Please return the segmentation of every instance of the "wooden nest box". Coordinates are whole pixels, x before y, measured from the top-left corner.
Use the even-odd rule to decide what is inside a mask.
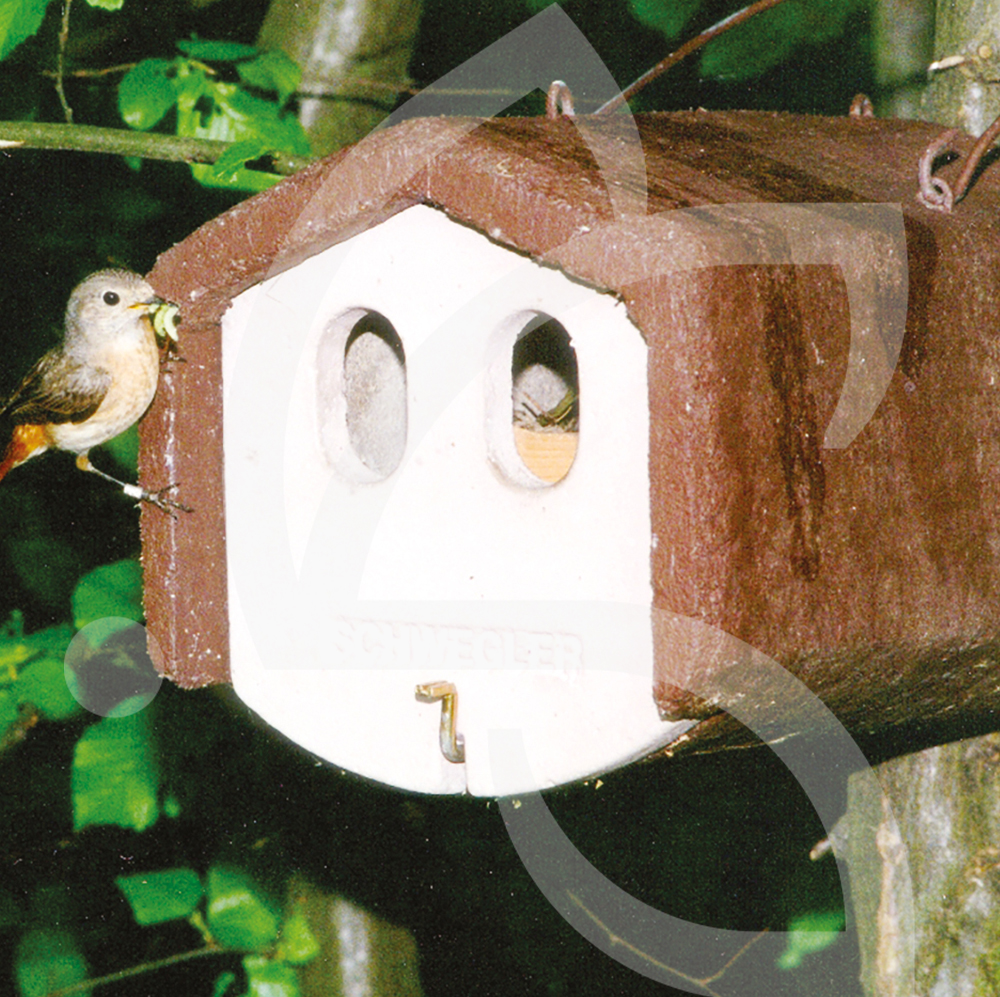
[[[223,214],[161,256],[149,280],[181,309],[183,362],[171,365],[142,429],[141,473],[146,482],[178,481],[192,515],[142,514],[147,619],[173,680],[186,687],[225,682],[272,726],[329,761],[379,781],[418,791],[488,794],[541,788],[609,769],[679,742],[693,748],[745,744],[753,735],[726,715],[716,685],[739,666],[749,678],[738,695],[762,716],[782,706],[754,685],[753,652],[782,664],[860,737],[955,721],[983,724],[1000,705],[996,642],[1000,632],[999,193],[989,170],[950,216],[916,202],[918,157],[940,129],[916,122],[697,112],[580,119],[417,119],[378,133]],[[507,779],[494,735],[518,731],[531,774]]]

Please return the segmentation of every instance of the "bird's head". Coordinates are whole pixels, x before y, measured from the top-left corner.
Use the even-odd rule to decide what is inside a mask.
[[[124,270],[102,270],[89,276],[73,290],[67,306],[65,322],[67,345],[82,342],[95,345],[111,340],[138,325],[144,316],[148,316],[165,303],[140,275]]]

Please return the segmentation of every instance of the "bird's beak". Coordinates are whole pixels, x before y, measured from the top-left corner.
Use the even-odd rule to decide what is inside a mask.
[[[157,307],[166,303],[162,298],[154,297],[146,301],[138,302],[128,307],[132,310],[141,310],[146,314],[152,314]]]

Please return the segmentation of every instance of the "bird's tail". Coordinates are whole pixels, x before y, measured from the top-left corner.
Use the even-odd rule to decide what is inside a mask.
[[[0,461],[0,482],[9,471],[23,463],[33,456],[49,448],[43,427],[29,424],[14,425]]]

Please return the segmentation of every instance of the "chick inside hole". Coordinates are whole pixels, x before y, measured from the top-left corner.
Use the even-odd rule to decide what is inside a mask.
[[[576,455],[579,435],[580,403],[577,358],[565,327],[553,319],[540,316],[522,332],[515,345],[512,357],[512,420],[516,449],[525,466],[537,477],[551,485],[562,480],[570,470]]]

